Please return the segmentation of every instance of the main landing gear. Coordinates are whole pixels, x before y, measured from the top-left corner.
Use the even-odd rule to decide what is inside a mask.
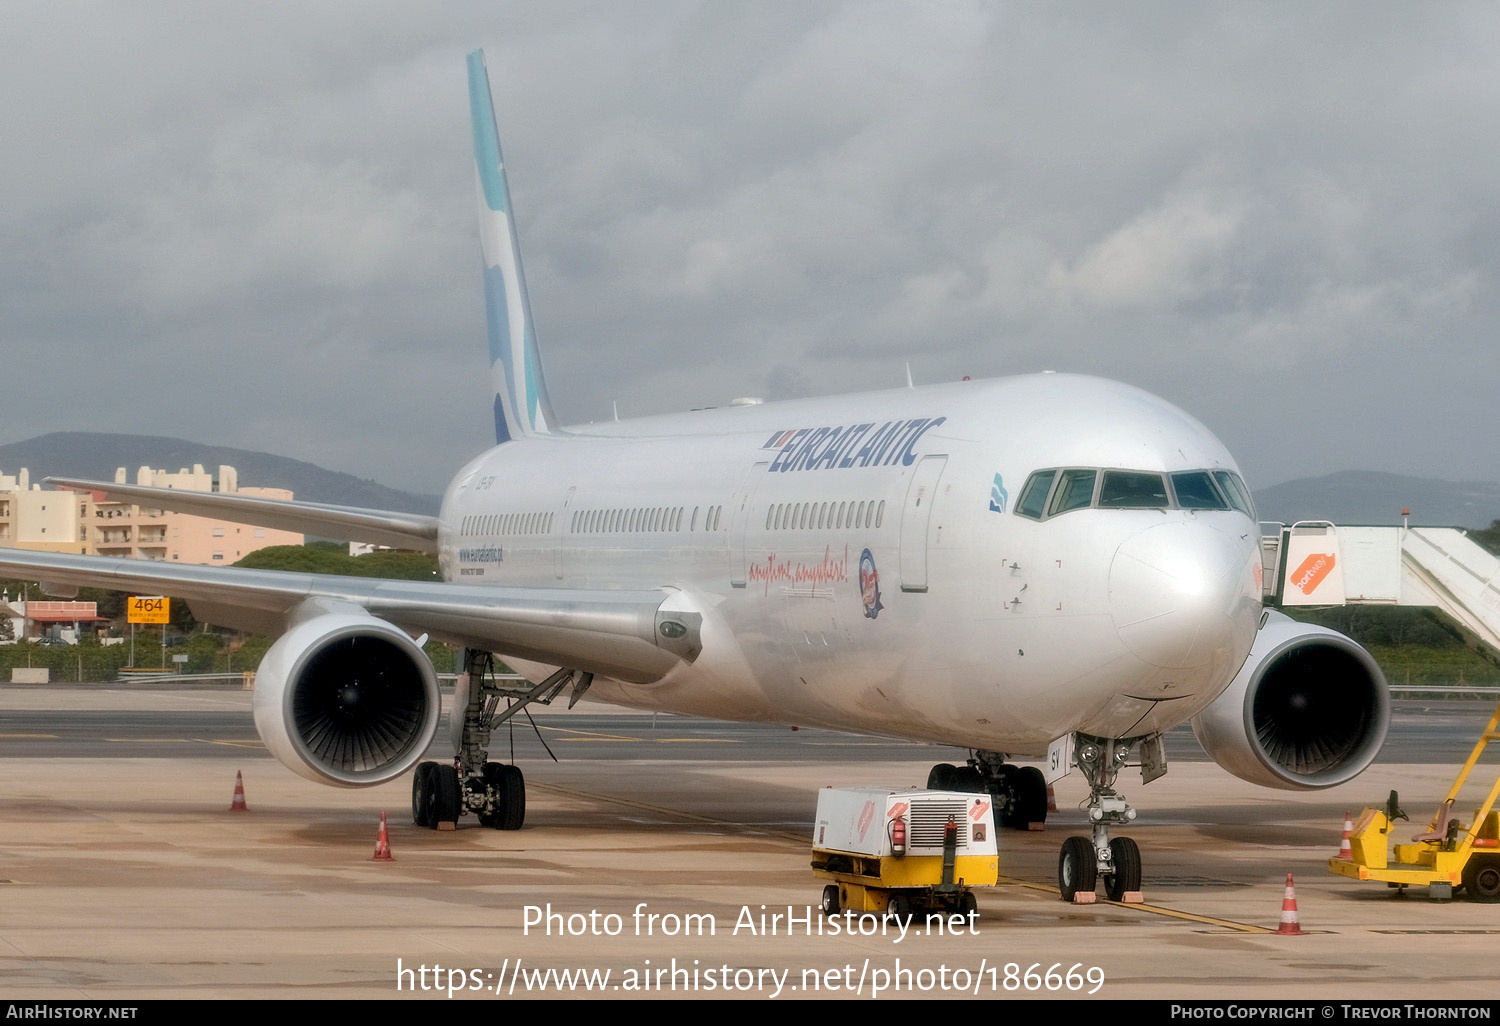
[[[1048,810],[1046,783],[1041,771],[1035,767],[1020,767],[1006,763],[1004,754],[987,751],[973,751],[967,765],[938,764],[932,767],[927,782],[927,789],[980,793],[989,793],[992,798],[996,826],[1023,830],[1043,828]]]
[[[1106,896],[1112,901],[1139,901],[1142,873],[1140,849],[1130,837],[1110,837],[1110,826],[1123,826],[1136,819],[1136,811],[1112,788],[1119,771],[1125,764],[1132,745],[1140,744],[1143,782],[1148,783],[1165,772],[1165,754],[1159,734],[1145,739],[1103,739],[1077,733],[1073,737],[1073,759],[1090,783],[1091,794],[1087,808],[1092,837],[1069,836],[1062,845],[1058,866],[1058,881],[1062,899],[1071,902],[1079,895],[1094,895],[1099,878],[1103,877]]]
[[[414,824],[436,830],[443,824],[455,824],[463,814],[474,813],[482,826],[504,830],[520,830],[525,818],[525,784],[522,772],[516,766],[488,761],[488,747],[493,729],[505,723],[532,703],[548,704],[571,682],[573,686],[569,707],[589,688],[593,675],[562,668],[539,684],[520,683],[520,688],[495,680],[491,655],[466,649],[463,654],[465,671],[459,676],[449,720],[456,754],[452,763],[419,762],[413,779],[412,810]]]

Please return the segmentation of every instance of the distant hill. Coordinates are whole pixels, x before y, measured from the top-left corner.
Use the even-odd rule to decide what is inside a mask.
[[[22,467],[29,469],[34,484],[50,474],[112,481],[117,467],[126,467],[130,482],[141,465],[173,472],[199,464],[213,474],[222,463],[236,468],[241,486],[289,488],[299,500],[436,515],[441,497],[407,492],[300,461],[256,451],[204,445],[175,438],[79,432],[56,432],[0,447],[0,470],[13,475]]]
[[[1299,520],[1326,519],[1336,523],[1381,526],[1401,524],[1401,509],[1410,509],[1412,525],[1485,528],[1500,517],[1500,482],[1454,482],[1369,471],[1343,471],[1319,477],[1300,479],[1255,491],[1254,497],[1259,519],[1289,523]]]

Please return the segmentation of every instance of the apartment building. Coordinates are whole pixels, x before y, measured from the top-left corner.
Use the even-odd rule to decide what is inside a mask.
[[[109,500],[103,493],[66,490],[44,490],[30,483],[28,470],[13,476],[0,475],[0,545],[28,549],[213,565],[228,565],[261,548],[278,545],[302,545],[302,534],[239,524]],[[232,493],[278,499],[292,499],[290,490],[239,486],[236,468],[221,464],[216,475],[207,472],[201,464],[172,473],[143,466],[136,471],[134,483],[163,488]],[[114,480],[125,484],[128,480],[126,468],[118,468]]]
[[[22,468],[17,475],[0,474],[0,546],[52,552],[87,554],[90,550],[82,527],[83,505],[75,493],[45,490],[31,484],[28,471]]]

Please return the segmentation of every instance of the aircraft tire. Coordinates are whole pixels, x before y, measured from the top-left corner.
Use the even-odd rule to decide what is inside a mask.
[[[433,763],[429,774],[427,789],[428,801],[426,805],[427,827],[435,829],[443,822],[456,823],[460,815],[461,791],[457,771],[452,765]]]
[[[949,791],[954,790],[953,783],[956,768],[950,764],[936,764],[930,769],[926,786],[928,790]]]
[[[500,820],[496,828],[504,830],[520,830],[524,822],[526,807],[524,776],[519,768],[513,765],[503,766],[503,780],[502,789],[503,799]]]
[[[418,764],[414,773],[412,791],[412,815],[414,824],[420,827],[431,828],[434,824],[427,819],[431,805],[430,790],[431,773],[436,764],[430,761],[425,761]]]
[[[486,764],[483,771],[484,782],[496,793],[496,806],[493,812],[481,814],[479,818],[481,825],[498,830],[519,830],[524,821],[525,811],[525,788],[523,775],[517,767],[492,762]]]
[[[1132,838],[1120,837],[1110,841],[1111,856],[1115,870],[1114,874],[1106,879],[1106,895],[1112,901],[1120,902],[1128,891],[1140,891],[1141,884],[1142,866],[1139,848]]]
[[[1058,881],[1062,900],[1072,902],[1076,893],[1094,893],[1097,881],[1097,864],[1092,842],[1087,838],[1076,836],[1066,839],[1062,845],[1058,868]]]
[[[983,777],[977,769],[969,766],[962,767],[952,767],[952,774],[948,789],[961,792],[985,793],[987,788]]]
[[[1045,823],[1047,812],[1046,781],[1040,769],[1030,766],[1017,768],[1008,780],[1014,797],[1008,818],[1012,827],[1019,830],[1028,830],[1033,823]]]

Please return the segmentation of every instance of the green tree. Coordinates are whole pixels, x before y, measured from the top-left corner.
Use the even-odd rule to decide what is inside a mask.
[[[355,576],[413,580],[435,580],[439,578],[439,566],[435,556],[410,552],[378,550],[362,556],[350,556],[345,545],[338,543],[317,542],[301,546],[273,546],[251,553],[235,564],[241,567],[346,576]]]

